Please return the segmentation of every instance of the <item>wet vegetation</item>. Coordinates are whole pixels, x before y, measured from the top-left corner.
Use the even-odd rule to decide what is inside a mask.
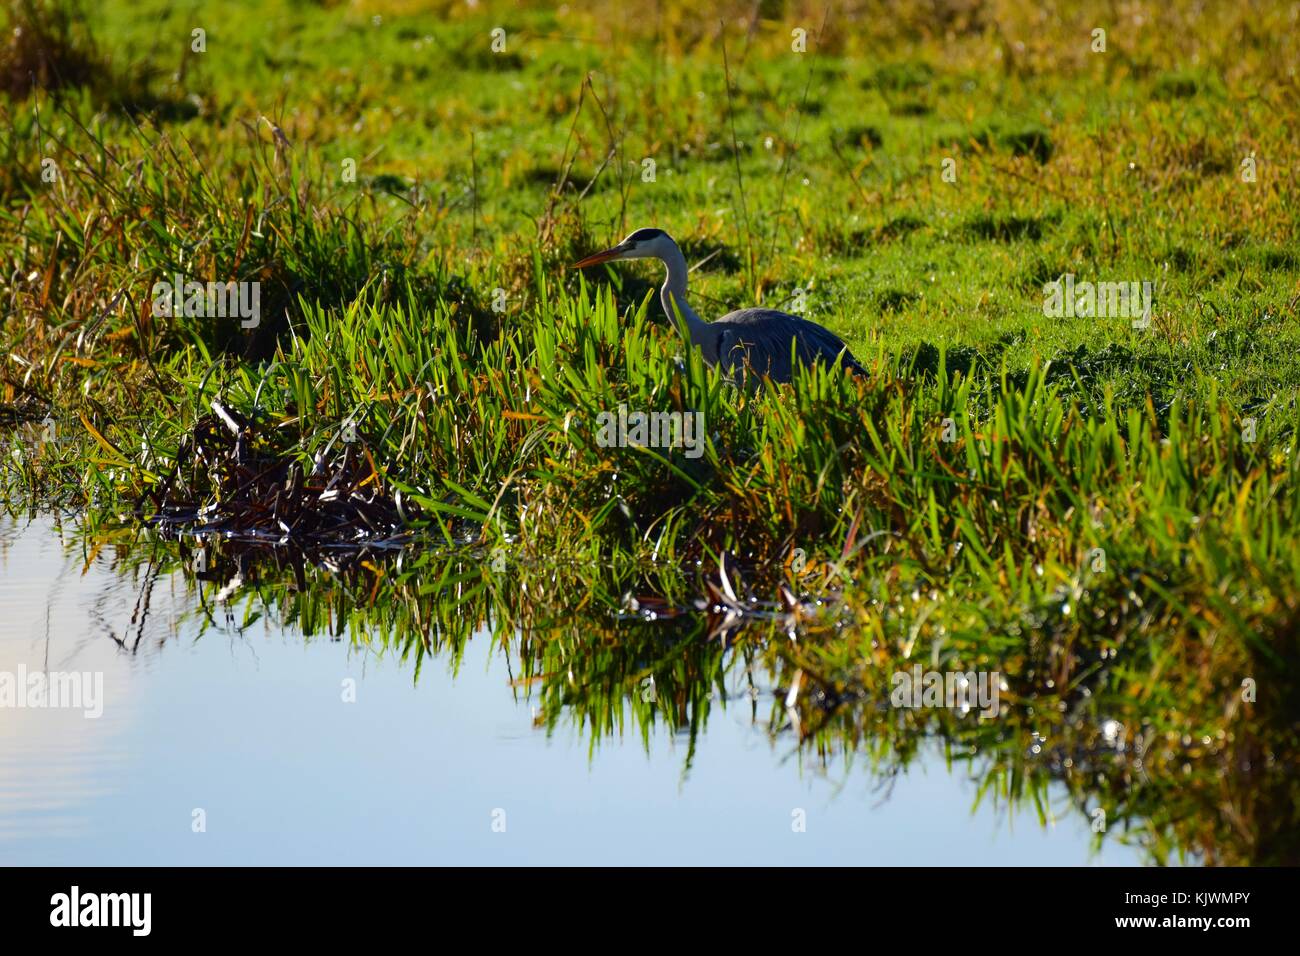
[[[1047,805],[1053,783],[1110,838],[1138,841],[1154,860],[1295,864],[1300,537],[1297,299],[1294,86],[1275,70],[1297,53],[1288,7],[1058,11],[1045,22],[1033,4],[850,5],[827,16],[791,3],[733,10],[720,26],[670,2],[644,21],[528,6],[428,13],[396,1],[309,9],[273,3],[276,38],[255,50],[231,37],[271,14],[219,3],[195,53],[191,17],[157,3],[72,17],[61,3],[13,3],[6,37],[44,28],[39,57],[19,39],[0,51],[7,79],[42,61],[33,84],[6,79],[0,182],[2,494],[10,511],[74,511],[87,553],[113,547],[139,575],[187,574],[205,617],[216,600],[235,627],[259,614],[410,658],[457,657],[472,632],[490,629],[550,729],[572,724],[593,738],[660,727],[702,733],[713,708],[738,705],[807,765],[860,754],[886,782],[933,740],[981,780],[983,799]],[[564,267],[639,225],[671,230],[696,264],[691,295],[701,314],[793,302],[844,337],[870,373],[860,381],[814,370],[787,386],[740,392],[688,351],[653,296],[658,275],[642,264],[581,276]],[[1005,683],[1001,716],[889,706],[890,675],[919,662],[936,670],[997,671]],[[1083,280],[1158,282],[1152,319],[1046,317],[1043,285],[1068,272]],[[620,408],[702,415],[703,451],[603,445],[597,417]],[[156,282],[260,282],[260,322],[156,308]],[[97,96],[109,79],[102,49],[137,91],[130,107]],[[1095,25],[1109,24],[1106,53],[1089,49]],[[791,51],[791,28],[808,29],[808,53]],[[508,50],[491,51],[501,22]]]

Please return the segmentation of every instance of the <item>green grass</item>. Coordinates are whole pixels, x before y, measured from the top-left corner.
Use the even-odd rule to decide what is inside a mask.
[[[303,572],[270,555],[246,613],[269,608],[311,632],[345,623],[356,641],[453,655],[469,624],[487,619],[536,677],[548,726],[572,718],[597,740],[626,726],[702,729],[713,685],[761,660],[773,688],[806,679],[797,736],[805,754],[864,751],[883,774],[933,736],[980,762],[990,794],[1041,801],[1047,780],[1064,780],[1078,808],[1128,823],[1153,856],[1263,863],[1297,859],[1287,767],[1296,759],[1295,635],[1300,632],[1300,506],[1295,449],[1300,359],[1294,92],[1275,70],[1297,53],[1285,6],[1186,14],[1151,5],[1140,28],[1099,8],[1038,19],[1031,4],[949,11],[837,9],[818,38],[822,12],[772,4],[750,32],[668,2],[644,19],[519,7],[422,13],[409,5],[145,5],[93,11],[63,52],[97,76],[9,90],[0,169],[4,365],[0,367],[0,424],[16,437],[2,473],[7,506],[76,509],[89,542],[113,540],[149,521],[190,429],[216,399],[252,419],[307,470],[351,418],[386,487],[417,506],[428,547],[402,560],[291,589]],[[751,394],[733,388],[689,353],[651,294],[660,277],[643,263],[581,277],[564,266],[642,224],[668,228],[696,263],[690,295],[702,315],[804,297],[808,315],[842,335],[871,373],[859,383],[819,371]],[[626,593],[688,609],[726,553],[762,599],[784,586],[832,604],[835,620],[751,627],[734,647],[704,640],[710,624],[691,613],[660,624],[620,620]],[[997,669],[1008,679],[1012,715],[992,723],[880,709],[891,672],[918,659],[951,669]],[[596,443],[596,416],[619,406],[703,413],[709,439],[701,458]],[[177,273],[201,280],[262,282],[263,325],[151,314],[152,283]],[[1082,280],[1158,282],[1152,322],[1045,316],[1043,285],[1067,272]],[[1098,743],[1106,719],[1123,723],[1125,751]],[[649,706],[639,694],[648,673],[673,706]],[[42,441],[37,420],[50,409],[66,442]],[[1108,52],[1089,52],[1090,29],[1107,24]],[[791,52],[790,29],[809,29],[809,53]],[[30,24],[48,4],[19,4],[12,16]],[[1244,678],[1262,688],[1257,703],[1240,701]],[[206,53],[189,52],[194,28],[206,28]],[[507,29],[507,51],[490,50],[494,27]],[[157,544],[180,563],[187,541]],[[502,548],[507,579],[485,565]]]

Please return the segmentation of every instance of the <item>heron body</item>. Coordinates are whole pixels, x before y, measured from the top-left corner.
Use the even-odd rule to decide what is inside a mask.
[[[734,377],[749,371],[781,383],[791,381],[795,363],[807,366],[822,363],[830,367],[841,367],[857,375],[866,372],[839,337],[815,322],[773,309],[751,308],[734,311],[711,323],[700,318],[686,301],[687,262],[674,240],[661,229],[637,229],[618,245],[579,261],[575,269],[608,261],[637,258],[657,258],[665,264],[667,275],[659,295],[666,314],[677,322],[692,345],[700,348],[706,364],[719,365]]]

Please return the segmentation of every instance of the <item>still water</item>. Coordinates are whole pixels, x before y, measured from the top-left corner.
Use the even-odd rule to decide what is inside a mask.
[[[920,757],[886,789],[859,763],[808,764],[791,741],[765,733],[746,700],[712,710],[688,765],[685,737],[659,727],[646,744],[633,728],[596,743],[578,727],[561,723],[550,732],[536,723],[536,701],[511,678],[519,669],[487,633],[475,634],[459,661],[435,655],[416,667],[395,653],[319,637],[262,618],[242,629],[200,608],[179,574],[162,575],[144,601],[138,575],[112,556],[69,545],[53,520],[0,519],[0,674],[61,671],[102,676],[102,701],[82,700],[97,710],[0,706],[0,863],[85,865],[246,864],[946,864],[1129,865],[1141,862],[1137,851],[1110,839],[1094,852],[1087,820],[1054,797],[1045,827],[1032,809],[975,803],[976,785],[958,763],[950,771],[937,749]]]

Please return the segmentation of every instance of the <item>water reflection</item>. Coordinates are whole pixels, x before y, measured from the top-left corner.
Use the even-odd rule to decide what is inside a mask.
[[[127,742],[133,720],[132,670],[117,667],[116,646],[94,632],[116,605],[133,597],[131,582],[110,576],[101,579],[89,603],[82,603],[86,593],[77,587],[82,563],[43,522],[27,535],[21,523],[0,522],[0,601],[4,622],[0,626],[0,681],[8,681],[0,695],[0,841],[38,834],[61,839],[85,838],[90,826],[83,805],[103,795],[125,763]],[[34,676],[60,672],[97,676],[99,694],[91,709],[50,705],[75,701],[42,691]]]
[[[328,569],[274,553],[204,553],[137,532],[92,539],[40,519],[0,524],[0,670],[47,667],[105,673],[105,713],[98,721],[69,710],[0,710],[0,859],[114,862],[709,862],[1130,862],[1155,859],[1266,862],[1295,858],[1295,833],[1269,815],[1293,796],[1272,728],[1234,723],[1224,738],[1175,742],[1145,739],[1140,702],[1108,700],[1101,689],[1085,701],[1026,700],[1012,678],[1009,713],[994,721],[958,711],[890,707],[887,678],[867,646],[852,681],[838,662],[820,658],[816,626],[837,627],[834,614],[791,639],[773,620],[719,634],[715,616],[689,613],[628,621],[620,588],[535,569],[502,576],[471,555],[427,550],[392,560],[336,556]],[[493,841],[497,809],[514,839]],[[193,829],[200,809],[209,829]]]

